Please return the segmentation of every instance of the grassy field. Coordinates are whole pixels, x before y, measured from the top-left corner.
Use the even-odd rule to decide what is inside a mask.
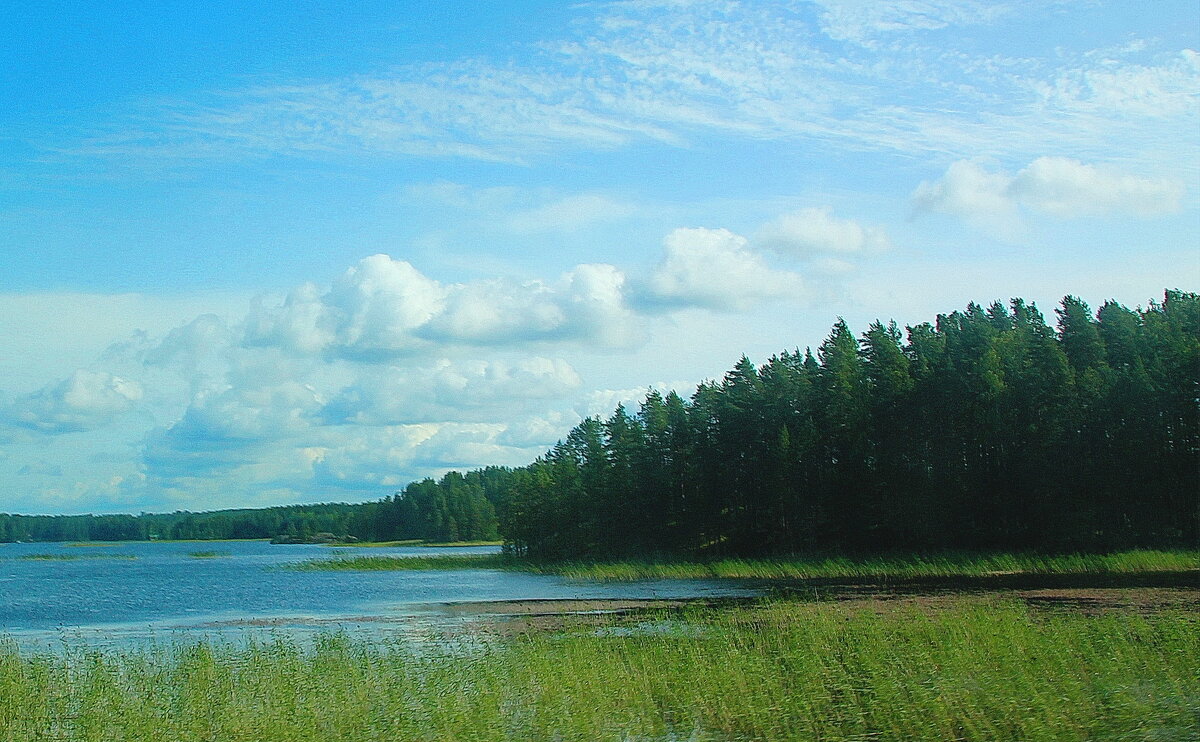
[[[403,643],[372,643],[334,634],[304,646],[280,638],[244,646],[197,643],[138,650],[76,648],[60,654],[26,655],[0,643],[0,740],[258,740],[614,740],[1185,740],[1200,736],[1200,627],[1194,614],[1179,611],[1078,613],[1039,611],[1016,601],[961,598],[939,606],[772,601],[723,609],[691,608],[675,613],[651,614],[598,629],[596,617],[508,638],[476,636],[471,648],[414,650]]]
[[[1200,550],[1157,551],[1135,550],[1103,555],[1077,554],[1066,555],[947,553],[928,556],[911,555],[866,557],[807,557],[695,561],[537,562],[501,555],[448,555],[424,557],[364,556],[311,560],[295,565],[294,569],[319,570],[467,569],[472,568],[508,569],[594,580],[623,580],[677,578],[739,578],[781,580],[900,580],[987,577],[1014,575],[1136,575],[1200,571]]]

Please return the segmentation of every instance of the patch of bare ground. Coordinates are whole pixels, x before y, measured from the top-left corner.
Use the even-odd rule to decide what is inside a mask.
[[[1165,611],[1190,611],[1200,615],[1200,584],[1194,587],[1130,588],[1068,588],[1064,587],[1003,590],[917,590],[878,586],[852,586],[785,592],[786,600],[801,603],[834,603],[882,613],[913,608],[936,611],[958,608],[965,602],[983,604],[1018,599],[1039,612],[1065,611],[1093,615],[1114,611],[1147,615]],[[691,607],[716,608],[751,605],[763,599],[738,599],[656,600],[602,599],[580,600],[533,600],[446,604],[439,610],[464,620],[462,627],[470,631],[502,636],[512,636],[530,632],[557,631],[566,628],[606,627],[635,624],[650,618],[661,618]]]

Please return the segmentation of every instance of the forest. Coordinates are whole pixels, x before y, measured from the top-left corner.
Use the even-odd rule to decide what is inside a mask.
[[[1102,551],[1139,546],[1197,545],[1200,538],[1200,295],[1176,290],[1136,311],[1110,301],[1094,312],[1076,297],[1062,299],[1052,328],[1036,306],[1019,299],[984,307],[977,304],[901,330],[895,323],[874,322],[859,337],[840,319],[818,349],[784,351],[758,366],[743,356],[721,379],[701,383],[690,399],[651,390],[635,412],[619,406],[607,419],[586,418],[545,454],[523,468],[492,467],[419,481],[380,501],[191,513],[90,516],[0,516],[0,540],[75,540],[260,538],[328,532],[372,540],[423,539],[435,542],[503,538],[509,551],[535,558],[600,557],[666,554],[755,555],[823,551],[977,549]]]

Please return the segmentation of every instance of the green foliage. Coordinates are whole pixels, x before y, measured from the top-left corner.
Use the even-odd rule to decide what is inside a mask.
[[[501,554],[481,555],[394,556],[343,556],[327,559],[314,559],[288,565],[287,569],[299,571],[367,571],[485,569],[521,568],[521,563],[510,555]]]
[[[597,628],[596,619],[582,619],[568,630],[438,649],[328,635],[304,646],[279,637],[241,647],[209,643],[183,644],[139,650],[69,648],[65,654],[27,655],[0,644],[0,740],[136,740],[301,742],[311,740],[586,740],[681,739],[704,740],[1003,740],[1191,739],[1200,734],[1200,638],[1191,615],[1036,613],[1019,603],[965,600],[933,608],[776,602],[725,610],[702,609],[652,615],[639,623]]]
[[[287,567],[303,571],[336,571],[498,569],[560,575],[576,579],[624,581],[648,579],[718,579],[813,580],[881,583],[898,580],[1033,576],[1106,576],[1170,574],[1191,574],[1200,581],[1200,550],[1132,550],[1107,554],[1067,554],[951,552],[861,556],[800,556],[765,558],[723,558],[700,561],[680,559],[588,561],[538,561],[506,554],[422,556],[343,557],[309,560]]]
[[[1038,308],[1019,299],[985,308],[977,305],[907,329],[907,343],[896,324],[873,323],[859,342],[840,319],[816,354],[782,353],[758,368],[744,356],[720,382],[702,383],[689,402],[651,392],[634,418],[621,409],[606,423],[587,419],[541,460],[514,472],[501,507],[501,530],[515,553],[549,559],[666,554],[702,556],[981,548],[1054,552],[1200,544],[1200,296],[1169,290],[1162,301],[1137,312],[1108,302],[1095,317],[1082,301],[1068,296],[1057,313],[1059,330],[1050,329]]]

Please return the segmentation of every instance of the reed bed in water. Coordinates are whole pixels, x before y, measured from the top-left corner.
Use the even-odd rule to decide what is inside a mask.
[[[0,644],[0,740],[246,740],[288,742],[321,740],[998,740],[1194,739],[1200,732],[1200,636],[1194,616],[1176,612],[1143,616],[1127,613],[1038,613],[1018,603],[963,601],[936,610],[916,605],[893,608],[781,601],[720,610],[696,608],[658,618],[677,630],[638,633],[636,623],[623,632],[597,631],[594,622],[483,643],[471,651],[413,651],[402,643],[373,643],[335,634],[303,646],[281,637],[244,646],[198,643],[148,649],[72,649],[60,654],[27,655]]]
[[[929,555],[896,555],[861,557],[819,557],[803,556],[763,559],[582,561],[542,562],[522,559],[503,554],[426,556],[414,557],[374,556],[311,560],[293,565],[293,569],[316,570],[468,569],[473,568],[509,569],[595,580],[623,580],[677,578],[705,578],[895,580],[931,578],[982,577],[1001,575],[1125,575],[1197,571],[1200,579],[1200,550],[1132,550],[1108,554],[1078,554],[1052,555],[1005,553],[944,553]]]
[[[34,553],[12,557],[20,560],[39,561],[71,561],[104,559],[125,560],[133,560],[138,559],[137,555],[117,553],[95,553],[75,554],[53,553]]]

